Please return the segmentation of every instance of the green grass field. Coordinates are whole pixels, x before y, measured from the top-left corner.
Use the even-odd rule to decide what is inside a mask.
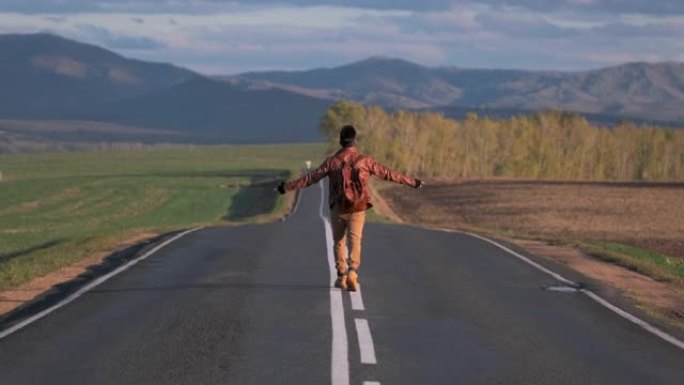
[[[649,276],[657,280],[672,282],[676,283],[680,285],[684,285],[684,261],[676,258],[669,257],[657,252],[628,245],[611,242],[607,242],[589,241],[590,242],[575,242],[575,245],[584,251],[600,259],[617,264]]]
[[[0,169],[4,177],[0,184],[0,290],[13,287],[99,252],[112,248],[139,233],[157,233],[200,225],[269,220],[283,211],[283,199],[272,191],[277,180],[288,178],[302,168],[304,160],[321,161],[325,145],[308,144],[304,145],[252,146],[192,146],[67,153],[0,155]]]

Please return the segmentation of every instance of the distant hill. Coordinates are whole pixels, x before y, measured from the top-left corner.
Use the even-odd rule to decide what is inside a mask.
[[[280,71],[247,73],[237,76],[210,78],[174,65],[133,60],[96,46],[81,43],[50,34],[0,35],[0,149],[46,148],[51,140],[70,148],[80,148],[78,141],[93,143],[119,142],[242,143],[271,142],[308,142],[324,140],[315,127],[331,101],[345,98],[392,108],[428,109],[442,111],[447,116],[459,118],[471,110],[483,115],[506,116],[531,110],[555,108],[588,113],[590,119],[604,123],[626,118],[684,124],[684,63],[636,63],[584,72],[540,72],[509,70],[464,69],[452,67],[430,68],[399,59],[376,57],[339,67],[289,72]]]
[[[430,68],[399,59],[376,57],[335,68],[293,71],[252,72],[222,79],[247,89],[273,87],[314,96],[332,99],[346,98],[365,103],[373,103],[394,108],[474,108],[493,111],[522,111],[554,108],[594,114],[607,118],[638,118],[643,120],[684,122],[684,63],[633,63],[590,71],[573,72],[467,69],[452,67]]]
[[[0,85],[0,116],[7,118],[57,118],[67,116],[76,116],[84,109],[96,104],[102,104],[140,95],[150,91],[175,85],[197,76],[194,72],[167,64],[150,63],[128,59],[100,47],[79,43],[49,34],[33,34],[29,35],[0,35]]]
[[[219,81],[198,77],[181,84],[120,102],[108,107],[105,111],[93,111],[95,119],[136,126],[171,130],[196,132],[200,134],[197,141],[204,142],[216,140],[238,143],[308,142],[320,139],[317,129],[318,122],[330,102],[276,89],[246,91]]]
[[[328,106],[330,101],[277,89],[251,90],[205,77],[192,71],[167,64],[147,62],[129,59],[102,48],[77,42],[50,34],[0,35],[0,120],[40,120],[45,122],[60,120],[97,122],[80,127],[97,127],[97,123],[113,123],[111,130],[131,126],[174,131],[180,135],[141,136],[140,141],[149,141],[151,137],[169,138],[185,142],[223,142],[242,143],[265,142],[307,142],[323,140],[317,130],[318,120]],[[121,136],[113,135],[108,137],[125,137],[129,140],[135,139],[133,130]],[[41,140],[45,140],[46,124],[41,124]],[[86,142],[99,135],[83,135]],[[55,130],[63,130],[63,124],[57,124]],[[76,139],[71,134],[69,140]]]

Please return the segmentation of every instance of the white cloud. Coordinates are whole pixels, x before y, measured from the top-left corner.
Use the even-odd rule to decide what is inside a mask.
[[[434,2],[429,9],[411,10],[406,1],[401,10],[378,6],[374,9],[334,5],[323,6],[267,5],[246,5],[239,3],[159,0],[155,2],[94,2],[81,12],[9,13],[0,11],[0,32],[24,32],[51,31],[86,42],[102,45],[127,55],[149,60],[169,61],[201,70],[226,71],[272,68],[309,68],[343,63],[374,55],[396,56],[430,65],[462,65],[488,67],[570,69],[620,63],[620,59],[639,60],[680,60],[684,30],[684,16],[633,13],[581,12],[577,8],[610,6],[605,1],[563,0],[558,2],[572,7],[544,7],[541,0],[513,1],[482,0],[478,1]],[[55,4],[51,0],[40,1]]]

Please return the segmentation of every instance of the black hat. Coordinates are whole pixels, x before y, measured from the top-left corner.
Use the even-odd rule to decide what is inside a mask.
[[[356,132],[355,128],[351,125],[345,125],[340,132],[340,145],[344,147],[350,147],[355,144],[356,136]]]

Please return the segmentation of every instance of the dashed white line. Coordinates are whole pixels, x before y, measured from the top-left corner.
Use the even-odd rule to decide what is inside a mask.
[[[331,381],[332,385],[349,385],[350,383],[348,352],[348,342],[345,321],[342,292],[333,286],[337,276],[334,259],[332,231],[331,225],[328,219],[323,215],[324,197],[324,190],[322,182],[321,185],[321,202],[319,214],[324,223],[326,242],[326,248],[329,265],[331,290],[330,295],[332,331],[331,377]]]
[[[158,245],[143,255],[94,280],[81,288],[66,298],[54,305],[40,312],[5,330],[0,333],[0,339],[4,338],[13,333],[46,316],[60,308],[74,301],[88,291],[103,283],[114,276],[119,274],[152,255],[164,247],[173,242],[190,233],[200,229],[202,227],[197,227],[178,234]]]
[[[352,310],[360,311],[364,311],[365,309],[361,292],[361,285],[358,285],[357,291],[353,292],[349,292],[350,294],[351,304]]]
[[[377,364],[374,347],[369,325],[367,319],[355,319],[357,333],[360,350],[361,363],[366,364]]]
[[[588,289],[580,289],[580,291],[598,303],[627,320],[639,326],[654,335],[684,350],[684,342],[660,329],[612,304],[603,298]],[[476,234],[446,229],[440,229],[447,232],[453,232],[464,233],[489,243],[503,250],[528,264],[560,281],[573,286],[579,286],[578,284],[546,268],[524,256],[497,242],[482,236]]]

